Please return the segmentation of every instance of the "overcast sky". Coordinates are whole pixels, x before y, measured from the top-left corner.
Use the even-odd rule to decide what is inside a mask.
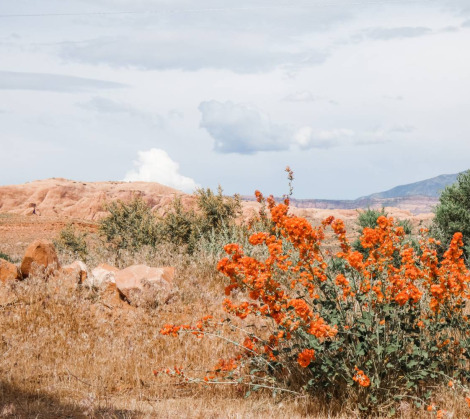
[[[252,194],[256,188],[279,196],[288,191],[284,168],[289,164],[295,173],[295,197],[300,198],[354,198],[445,173],[454,173],[470,168],[470,0],[424,0],[420,1],[372,0],[197,0],[1,0],[0,11],[0,184],[14,184],[50,177],[63,177],[76,180],[136,180],[155,181],[190,192],[197,186],[216,188],[219,183],[227,193]]]

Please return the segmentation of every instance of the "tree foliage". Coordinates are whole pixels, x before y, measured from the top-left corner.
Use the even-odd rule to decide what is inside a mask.
[[[470,170],[459,175],[456,183],[445,188],[439,199],[439,203],[435,209],[435,219],[434,217],[432,232],[441,242],[444,249],[447,246],[456,232],[461,232],[463,236],[467,261],[470,254]]]

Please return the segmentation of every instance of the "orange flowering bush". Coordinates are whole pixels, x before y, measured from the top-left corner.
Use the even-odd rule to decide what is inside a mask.
[[[359,239],[367,254],[354,251],[347,238],[344,223],[332,217],[325,219],[320,226],[314,227],[306,219],[289,214],[289,198],[280,203],[257,192],[257,200],[263,204],[259,222],[252,225],[248,244],[243,247],[235,242],[225,246],[226,257],[219,261],[217,268],[228,280],[223,307],[228,314],[250,324],[246,327],[232,326],[239,333],[245,333],[242,342],[223,338],[234,345],[234,358],[219,361],[203,378],[206,383],[228,382],[248,386],[252,389],[266,388],[308,393],[329,400],[340,399],[347,396],[364,412],[370,414],[387,408],[392,410],[402,400],[410,401],[423,408],[432,397],[432,387],[452,381],[454,390],[460,389],[465,404],[465,390],[470,378],[470,326],[468,316],[470,293],[470,276],[462,257],[462,234],[456,233],[442,259],[436,252],[437,242],[422,231],[418,239],[419,247],[410,241],[403,229],[391,218],[379,216],[376,228],[365,228]],[[161,333],[174,336],[184,333],[219,336],[217,331],[221,323],[208,316],[193,326],[166,325]],[[333,255],[325,252],[323,242],[330,231],[336,236],[339,251]]]

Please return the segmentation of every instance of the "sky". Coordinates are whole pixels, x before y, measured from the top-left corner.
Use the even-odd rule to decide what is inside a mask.
[[[90,181],[154,181],[189,192],[198,187],[223,188],[226,194],[251,195],[257,189],[278,196],[288,192],[286,165],[293,169],[295,198],[351,199],[443,174],[456,173],[470,168],[470,2],[466,0],[236,0],[40,0],[1,0],[0,7],[0,185],[6,185],[53,177]]]

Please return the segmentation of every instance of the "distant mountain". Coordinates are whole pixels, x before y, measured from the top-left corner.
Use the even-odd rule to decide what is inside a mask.
[[[439,195],[445,187],[454,183],[457,179],[458,174],[452,174],[450,175],[442,175],[429,179],[405,185],[398,186],[386,191],[377,193],[351,200],[298,199],[291,199],[291,204],[299,208],[338,209],[360,209],[371,208],[394,207],[409,211],[413,214],[430,213],[438,202]],[[244,199],[253,200],[253,197],[244,197]]]
[[[438,198],[444,188],[456,182],[458,174],[445,174],[436,177],[404,185],[398,186],[386,191],[372,194],[358,199],[371,198],[393,198],[413,196],[424,196]]]

